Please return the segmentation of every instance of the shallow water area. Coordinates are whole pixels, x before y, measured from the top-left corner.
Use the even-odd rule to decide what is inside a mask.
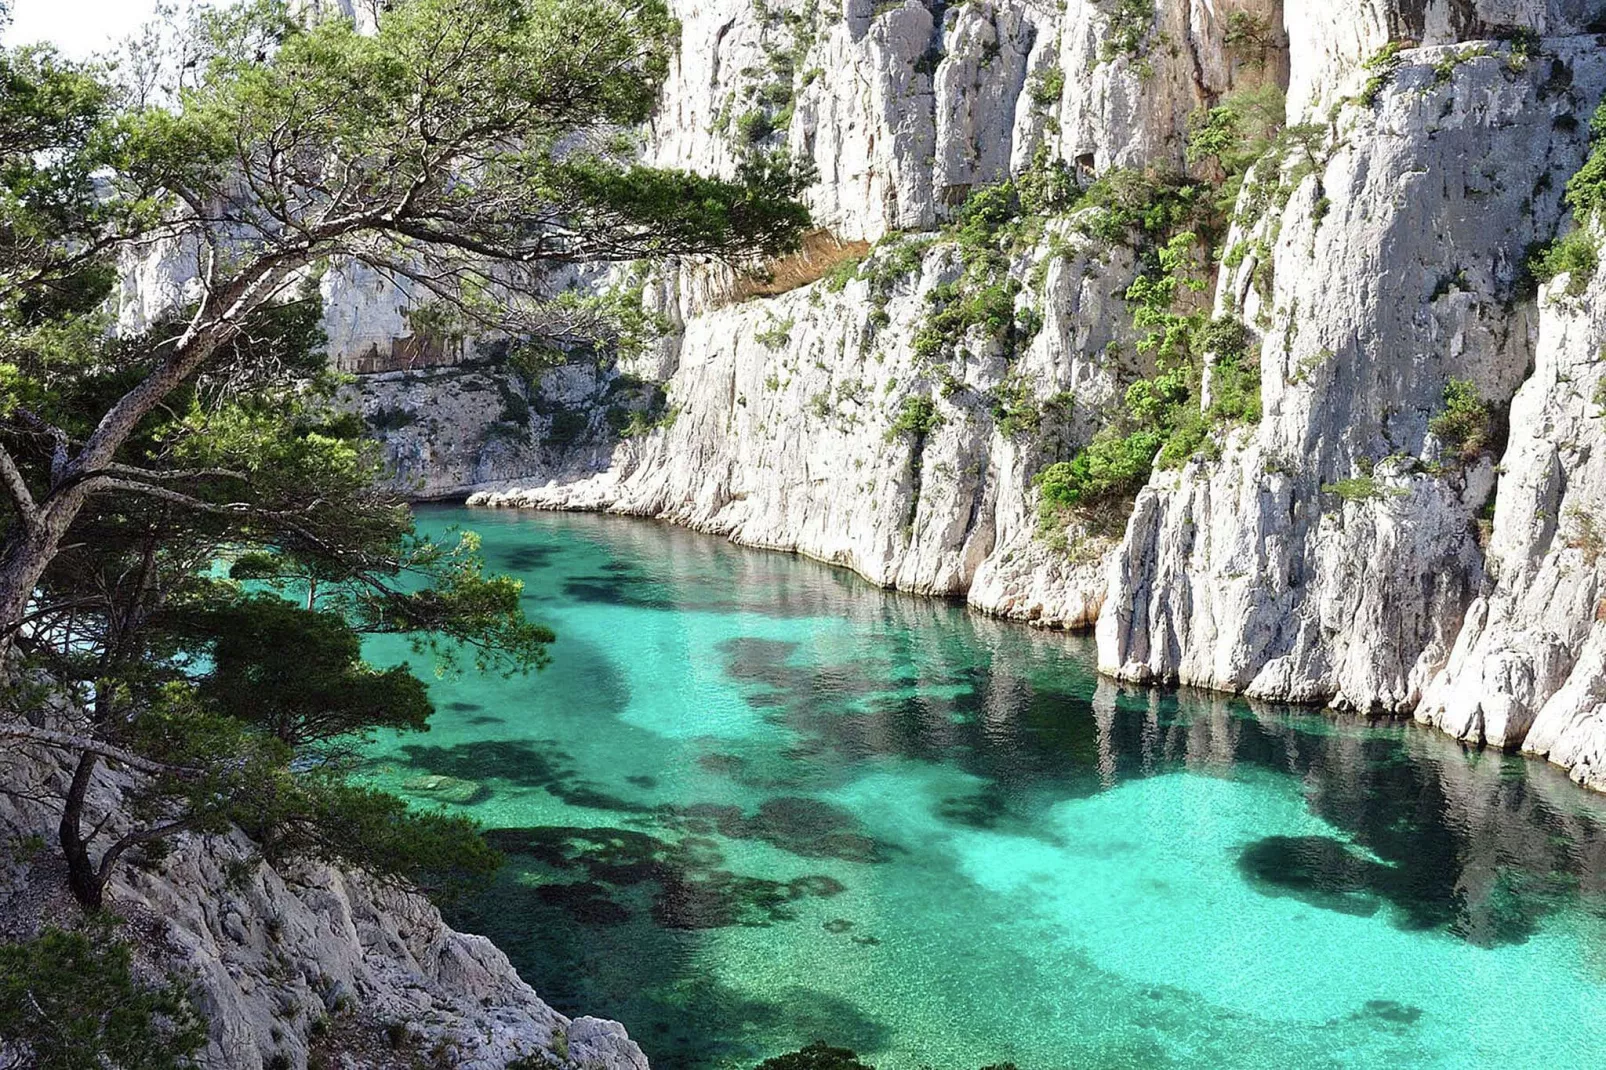
[[[1433,731],[1189,693],[1119,686],[1096,676],[1091,641],[986,619],[954,603],[884,592],[839,569],[637,519],[439,508],[419,511],[425,531],[458,524],[479,532],[490,567],[524,579],[530,614],[559,632],[547,671],[514,679],[465,676],[431,683],[438,711],[432,732],[376,740],[369,776],[421,805],[442,805],[481,820],[510,861],[491,889],[450,911],[452,922],[495,939],[541,996],[566,1013],[617,1017],[660,1068],[743,1068],[818,1038],[854,1049],[882,1070],[970,1070],[1011,1060],[1023,1070],[1096,1067],[1580,1067],[1600,1064],[1597,1022],[1606,1021],[1606,805],[1543,763],[1465,749]],[[404,644],[376,640],[374,661],[406,659]]]

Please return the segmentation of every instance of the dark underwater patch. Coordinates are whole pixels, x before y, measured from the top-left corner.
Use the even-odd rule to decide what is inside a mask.
[[[409,743],[400,748],[408,764],[429,773],[478,782],[497,780],[519,787],[542,789],[572,805],[613,812],[644,813],[652,809],[605,792],[579,777],[572,767],[568,755],[552,741],[504,740],[484,740],[441,746]]]
[[[1240,872],[1263,894],[1289,895],[1320,908],[1364,916],[1375,914],[1383,903],[1392,907],[1391,921],[1405,931],[1441,929],[1479,946],[1522,943],[1535,932],[1548,904],[1544,888],[1552,882],[1508,872],[1497,875],[1475,904],[1471,904],[1461,890],[1445,888],[1445,875],[1413,865],[1386,865],[1363,857],[1342,841],[1322,836],[1294,837],[1270,836],[1246,846],[1238,861]]]
[[[753,815],[747,816],[740,807],[714,804],[697,804],[659,809],[660,822],[667,828],[704,835],[716,833],[731,839],[758,840],[805,858],[833,858],[852,862],[873,863],[886,862],[895,848],[864,833],[861,824],[851,812],[821,800],[806,797],[782,796],[764,800]]]
[[[1376,999],[1367,1001],[1353,1017],[1360,1019],[1371,1019],[1391,1025],[1415,1025],[1423,1015],[1422,1008],[1384,999]]]
[[[1355,854],[1347,844],[1333,838],[1317,836],[1298,837],[1276,836],[1260,839],[1245,847],[1238,860],[1238,871],[1262,894],[1290,896],[1320,908],[1358,916],[1375,915],[1391,879],[1389,868]]]
[[[640,609],[673,610],[682,607],[676,600],[656,591],[635,577],[619,574],[600,575],[565,578],[561,588],[563,596],[570,601]]]
[[[496,540],[486,540],[482,545],[487,562],[497,571],[530,572],[546,568],[560,552],[560,548],[550,544],[509,544]]]
[[[657,886],[647,908],[654,923],[664,929],[697,930],[736,926],[763,927],[797,919],[796,904],[805,899],[834,897],[846,889],[840,882],[826,875],[811,875],[780,881],[735,873],[723,867],[724,858],[716,843],[696,836],[670,841],[632,830],[559,827],[488,830],[486,835],[491,844],[508,855],[521,856],[572,879],[562,883],[573,890],[545,894],[579,921],[585,911],[608,915],[610,925],[625,921],[631,913],[624,890],[643,885]],[[602,899],[614,904],[613,909],[601,906]]]

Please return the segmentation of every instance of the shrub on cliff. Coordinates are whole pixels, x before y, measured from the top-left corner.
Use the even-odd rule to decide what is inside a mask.
[[[1444,410],[1430,421],[1429,430],[1462,460],[1473,460],[1490,445],[1493,418],[1490,407],[1479,395],[1474,384],[1466,380],[1451,379],[1446,385],[1444,392]]]
[[[15,1045],[18,1062],[5,1064],[44,1070],[80,1070],[91,1067],[115,1067],[119,1070],[172,1070],[192,1064],[189,1057],[200,1048],[206,1036],[180,982],[148,983],[134,978],[129,947],[107,931],[77,932],[49,928],[32,940],[0,946],[0,1058],[6,1055],[3,1045]]]

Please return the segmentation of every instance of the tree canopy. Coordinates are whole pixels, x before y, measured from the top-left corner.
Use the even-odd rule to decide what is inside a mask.
[[[679,31],[661,0],[394,0],[371,33],[340,19],[304,22],[275,0],[247,0],[195,14],[177,34],[111,65],[70,63],[44,46],[0,50],[0,647],[7,683],[0,733],[11,744],[64,749],[76,757],[59,836],[75,895],[94,909],[119,858],[178,832],[247,827],[270,854],[344,859],[440,892],[487,868],[492,855],[462,819],[410,811],[399,801],[350,781],[349,740],[377,728],[425,730],[433,707],[409,667],[378,669],[362,661],[361,634],[406,634],[420,658],[479,671],[525,672],[543,665],[553,633],[524,617],[520,584],[485,572],[471,534],[435,541],[416,534],[408,508],[389,491],[360,423],[333,408],[321,333],[320,276],[355,261],[426,293],[458,329],[541,343],[611,340],[608,308],[563,293],[555,268],[673,256],[752,262],[793,247],[808,219],[794,197],[803,179],[784,158],[755,158],[730,180],[652,168],[635,161],[629,130],[649,117]],[[179,296],[132,316],[120,307],[121,281],[156,263],[185,283]],[[117,815],[90,813],[90,786],[107,758],[146,775]]]

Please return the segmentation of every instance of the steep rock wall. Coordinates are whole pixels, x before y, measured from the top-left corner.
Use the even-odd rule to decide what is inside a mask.
[[[1606,272],[1597,271],[1593,282],[1569,294],[1579,280],[1560,278],[1543,293],[1534,371],[1515,396],[1488,561],[1494,583],[1471,606],[1447,665],[1432,681],[1416,717],[1468,741],[1521,747],[1569,767],[1577,780],[1606,788],[1606,384]]]
[[[1039,147],[1091,169],[1181,160],[1187,115],[1235,86],[1280,78],[1286,61],[1278,0],[1165,0],[1149,15],[1122,13],[1112,0],[985,0],[950,4],[935,0],[792,0],[755,4],[748,0],[678,0],[671,6],[682,22],[682,42],[646,145],[647,159],[660,165],[729,172],[752,133],[767,130],[769,119],[791,117],[787,129],[758,143],[782,145],[817,167],[821,180],[809,196],[817,221],[845,237],[874,239],[892,230],[924,230],[946,218],[971,190],[1023,171]],[[1227,45],[1228,19],[1234,13],[1254,16],[1266,29],[1254,42]]]
[[[1109,611],[1099,621],[1100,668],[1131,679],[1169,679],[1261,695],[1399,712],[1413,710],[1428,679],[1444,664],[1466,608],[1482,583],[1482,557],[1472,520],[1492,487],[1488,463],[1461,463],[1428,430],[1451,379],[1469,381],[1498,408],[1513,395],[1533,360],[1533,308],[1518,296],[1524,252],[1556,231],[1561,187],[1581,162],[1586,142],[1575,116],[1588,116],[1606,85],[1606,56],[1595,37],[1548,40],[1555,57],[1516,66],[1505,53],[1477,56],[1438,48],[1408,52],[1373,106],[1344,106],[1324,165],[1295,189],[1287,205],[1238,238],[1251,248],[1237,274],[1226,274],[1221,298],[1264,327],[1261,383],[1266,415],[1254,434],[1220,461],[1156,480],[1141,497],[1110,578]],[[1444,59],[1458,60],[1446,78],[1438,73]],[[1269,288],[1254,281],[1266,267],[1272,274]]]
[[[961,273],[958,250],[950,243],[889,242],[851,279],[813,284],[780,297],[728,307],[687,321],[668,395],[678,408],[668,429],[621,445],[609,470],[579,482],[555,476],[538,485],[478,494],[470,502],[489,505],[610,510],[662,517],[758,546],[798,551],[853,568],[875,582],[933,594],[966,595],[985,608],[1046,624],[1086,627],[1097,613],[1102,585],[1097,551],[1085,552],[1080,563],[1037,545],[1031,476],[1047,459],[1087,442],[1101,415],[1134,374],[1130,320],[1121,297],[1136,270],[1131,250],[1094,243],[1067,220],[1052,223],[1010,270],[1024,284],[1021,307],[1041,309],[1043,324],[1016,355],[995,338],[974,330],[944,356],[920,355],[913,340],[926,321],[932,291]],[[910,403],[930,405],[930,427],[898,426]]]

